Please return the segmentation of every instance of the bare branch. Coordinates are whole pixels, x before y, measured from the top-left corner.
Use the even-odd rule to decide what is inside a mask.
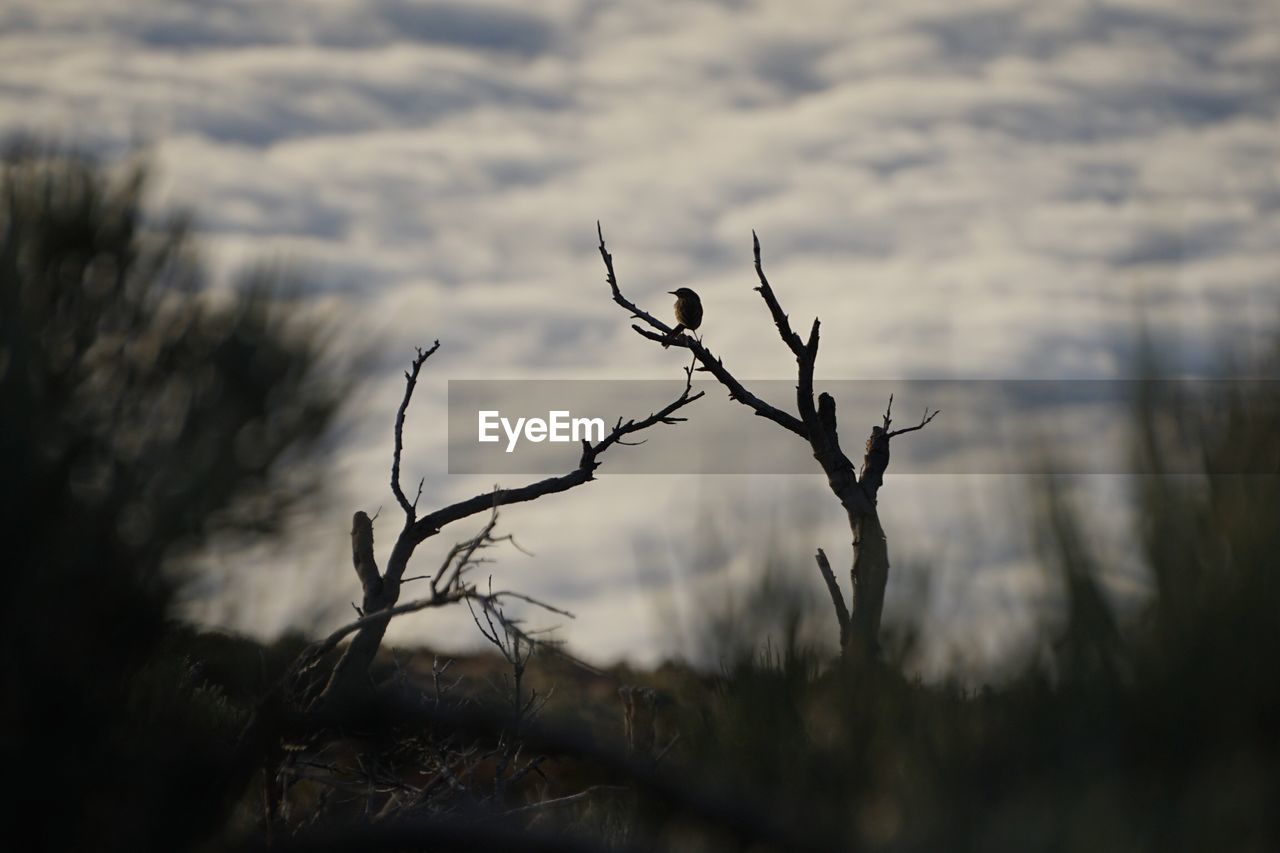
[[[677,732],[668,743],[665,747],[664,747],[653,757],[653,762],[656,767],[671,751],[681,740],[681,733]]]
[[[891,413],[895,395],[890,394],[886,410],[882,418],[882,428],[886,438],[891,438],[921,429],[934,419],[941,411],[936,409],[931,413],[926,405],[920,424],[911,427],[890,431],[889,428],[892,422]]]
[[[361,583],[366,602],[379,596],[382,590],[382,579],[376,564],[373,546],[374,542],[373,535],[372,520],[364,511],[358,511],[353,516],[353,526],[351,531],[353,560],[354,569]]]
[[[760,242],[757,233],[752,230],[754,266],[760,283],[755,289],[763,298],[778,330],[780,336],[795,356],[798,366],[797,407],[809,439],[816,453],[826,456],[832,442],[824,433],[817,420],[813,394],[813,379],[819,342],[820,320],[815,317],[807,342],[803,341],[797,333],[792,330],[788,316],[782,308],[763,270]]]
[[[728,390],[730,399],[741,403],[751,409],[758,416],[771,420],[806,440],[808,436],[804,423],[793,415],[769,404],[754,395],[724,367],[722,360],[714,355],[704,344],[690,336],[684,335],[671,338],[672,328],[641,309],[622,294],[614,271],[612,255],[607,251],[601,227],[598,222],[599,249],[607,271],[607,280],[610,286],[613,300],[628,312],[632,318],[644,321],[650,328],[635,324],[631,327],[643,337],[661,344],[667,341],[671,345],[689,349],[702,370],[710,373]]]
[[[691,381],[686,373],[686,386],[681,394],[668,405],[640,420],[630,420],[617,426],[596,445],[583,441],[583,451],[577,468],[570,472],[511,489],[497,489],[437,510],[415,521],[397,543],[398,556],[394,551],[387,570],[387,579],[399,582],[413,548],[448,524],[489,509],[509,504],[531,501],[546,495],[565,491],[593,480],[595,470],[600,464],[600,456],[625,437],[660,424],[675,424],[684,419],[673,416],[675,412],[704,396],[704,392],[692,393]]]
[[[455,544],[449,551],[436,573],[431,579],[430,585],[433,595],[439,592],[439,582],[452,565],[455,570],[442,588],[447,591],[457,583],[466,567],[470,564],[476,551],[493,543],[492,534],[498,519],[498,510],[495,506],[487,523],[477,535],[471,539]]]
[[[806,358],[811,361],[816,352],[816,344],[818,332],[818,322],[816,318],[811,332],[809,344],[805,344],[791,328],[788,315],[784,312],[774,293],[762,267],[760,243],[756,231],[752,230],[754,265],[760,285],[754,289],[761,294],[779,331],[780,336],[799,361],[803,363]],[[811,346],[814,352],[808,352]]]
[[[904,434],[919,430],[931,422],[940,412],[940,410],[934,410],[931,414],[926,406],[921,422],[914,426],[893,431],[888,433],[888,438],[892,438]]]
[[[597,444],[593,446],[584,442],[584,451],[581,464],[590,464],[594,468],[596,464],[594,460],[614,443],[627,444],[622,441],[623,437],[643,430],[658,424],[672,424],[684,421],[684,418],[673,417],[674,412],[686,405],[704,396],[705,392],[692,393],[692,370],[685,367],[686,383],[680,396],[662,409],[639,421],[632,420],[622,423],[621,418],[610,434]]]
[[[322,641],[309,648],[296,667],[297,674],[305,673],[349,635],[372,625],[389,622],[394,617],[427,609],[441,607],[464,601],[475,602],[484,607],[493,606],[504,598],[514,598],[522,600],[559,615],[574,618],[573,613],[546,604],[536,599],[514,591],[502,590],[479,594],[473,587],[467,587],[416,600],[368,614],[333,631]],[[546,643],[527,636],[527,632],[523,632],[530,642],[542,645]]]
[[[369,626],[387,623],[395,616],[430,608],[446,606],[467,598],[466,592],[456,592],[450,594],[420,599],[366,615],[333,631],[322,641],[310,647],[299,659],[294,668],[297,675],[301,675],[313,668],[324,656],[337,647],[339,643],[349,635]]]
[[[575,804],[584,801],[599,791],[622,792],[629,792],[630,787],[615,785],[594,785],[577,793],[556,798],[543,800],[505,811],[502,816],[508,816]]]
[[[404,564],[399,568],[402,572],[414,547],[426,539],[438,533],[446,525],[499,506],[530,501],[546,495],[565,491],[590,481],[592,472],[580,466],[566,474],[551,477],[516,488],[492,490],[442,508],[420,518],[409,528],[403,540],[408,553],[403,553]],[[388,571],[389,576],[394,566],[389,566]]]
[[[577,618],[572,612],[559,608],[533,597],[519,592],[507,590],[502,590],[491,593],[489,596],[495,600],[499,600],[503,598],[514,598],[536,606],[544,610],[571,618]]]
[[[467,597],[467,605],[472,611],[473,620],[484,636],[502,652],[509,662],[513,662],[512,653],[519,658],[519,643],[524,643],[530,651],[535,648],[556,652],[575,662],[575,658],[565,655],[556,643],[539,639],[534,633],[548,633],[525,630],[518,620],[508,617],[498,604],[504,599],[516,599],[533,605],[539,608],[571,619],[576,618],[573,613],[553,606],[533,597],[517,592],[505,590],[491,591],[485,595],[475,593]],[[484,615],[488,628],[481,624],[472,603],[479,606]],[[509,645],[515,640],[514,649]]]
[[[405,372],[406,384],[405,392],[397,414],[394,429],[394,446],[391,485],[396,498],[411,523],[414,518],[417,497],[411,505],[402,489],[400,482],[401,459],[403,448],[403,428],[406,414],[422,365],[441,345],[437,339],[427,351],[418,347],[410,370]],[[420,484],[418,494],[422,494]]]
[[[820,572],[827,586],[835,609],[839,627],[840,641],[840,648],[844,649],[847,645],[850,626],[850,615],[841,591],[828,559],[823,550],[819,548],[815,556]]]
[[[659,340],[664,340],[673,333],[674,329],[659,321],[650,314],[642,310],[629,300],[624,297],[620,290],[614,269],[612,256],[607,249],[599,220],[597,226],[599,241],[599,250],[607,272],[607,281],[610,285],[614,301],[629,311],[633,318],[641,319],[664,334]]]

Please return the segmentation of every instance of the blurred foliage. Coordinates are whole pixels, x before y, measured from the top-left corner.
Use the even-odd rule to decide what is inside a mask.
[[[1106,558],[1096,550],[1083,511],[1068,498],[1068,481],[1049,474],[1030,483],[1028,499],[1036,506],[1042,564],[1059,578],[1065,605],[1062,623],[1045,638],[1043,652],[1003,682],[976,690],[957,684],[927,685],[909,679],[903,653],[878,665],[833,665],[795,642],[731,661],[704,703],[683,709],[688,767],[718,768],[791,824],[798,837],[866,850],[1259,851],[1280,848],[1274,805],[1280,801],[1280,666],[1280,428],[1273,381],[1230,386],[1230,396],[1209,403],[1192,395],[1155,404],[1141,382],[1133,410],[1135,468],[1156,473],[1133,477],[1138,540],[1153,584],[1150,597],[1136,614],[1118,610],[1104,588]],[[1166,475],[1160,434],[1171,430],[1192,441],[1201,469],[1197,475]],[[1280,375],[1279,351],[1265,363],[1239,371],[1269,377]],[[1159,364],[1149,360],[1143,369],[1158,376]]]
[[[167,649],[167,621],[185,557],[222,534],[274,528],[296,496],[320,484],[320,468],[306,462],[332,417],[342,390],[323,360],[318,327],[298,317],[265,275],[216,300],[205,286],[183,216],[154,220],[142,209],[147,176],[140,166],[111,175],[84,155],[24,144],[7,153],[0,182],[0,527],[7,569],[0,624],[4,663],[0,671],[0,749],[16,787],[5,803],[13,825],[38,826],[46,847],[74,849],[173,849],[222,820],[226,794],[218,786],[237,712],[194,679],[182,653]]]

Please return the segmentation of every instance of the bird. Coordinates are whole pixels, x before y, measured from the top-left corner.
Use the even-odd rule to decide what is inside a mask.
[[[696,331],[699,327],[703,318],[703,307],[699,296],[691,288],[683,287],[675,291],[668,292],[677,297],[674,306],[677,325],[663,342],[663,348],[668,348],[675,339],[686,329]]]

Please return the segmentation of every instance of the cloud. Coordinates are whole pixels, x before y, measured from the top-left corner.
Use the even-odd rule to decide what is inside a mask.
[[[553,45],[555,40],[555,29],[543,18],[515,8],[504,8],[471,3],[416,3],[405,0],[387,0],[376,5],[377,11],[400,35],[430,43],[441,43],[462,47],[516,54],[528,57],[543,53]]]

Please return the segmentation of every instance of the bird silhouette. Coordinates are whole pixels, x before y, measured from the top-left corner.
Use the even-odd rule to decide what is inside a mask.
[[[668,348],[685,329],[696,331],[701,324],[703,317],[703,307],[699,296],[691,288],[683,287],[669,293],[677,297],[674,306],[677,325],[663,343],[663,348]]]

